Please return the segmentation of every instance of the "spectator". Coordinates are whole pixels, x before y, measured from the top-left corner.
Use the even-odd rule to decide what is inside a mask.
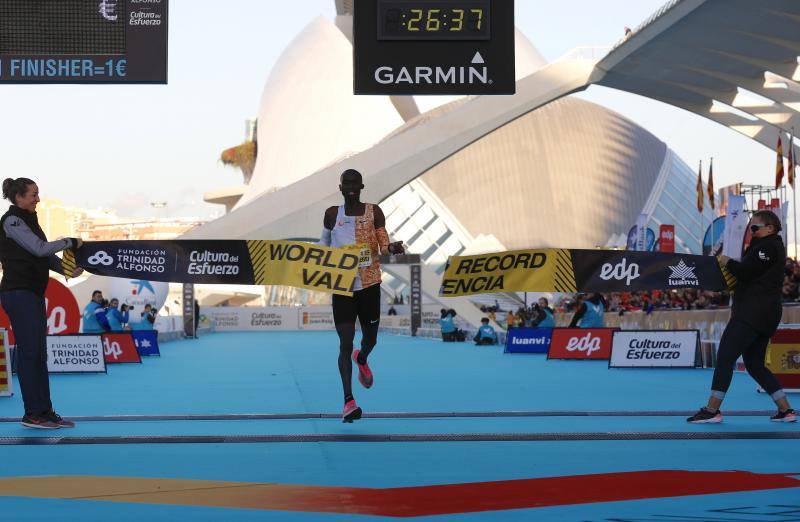
[[[101,333],[111,331],[111,327],[107,319],[105,307],[103,306],[104,302],[103,294],[99,289],[92,292],[92,299],[84,309],[82,319],[82,333]]]
[[[511,328],[515,327],[515,321],[516,319],[514,314],[513,311],[509,310],[506,317],[506,325],[507,329],[511,329]]]
[[[485,317],[480,320],[482,324],[475,336],[474,339],[476,345],[493,345],[497,344],[497,335],[493,327],[489,323],[489,318]]]
[[[117,298],[112,298],[109,303],[108,309],[106,311],[106,318],[111,331],[116,332],[120,332],[130,328],[127,325],[129,318],[128,306],[123,303],[121,311],[119,308],[119,302]]]

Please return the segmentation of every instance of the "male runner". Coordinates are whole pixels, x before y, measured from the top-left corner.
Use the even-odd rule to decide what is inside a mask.
[[[367,363],[367,358],[376,344],[380,314],[380,293],[381,273],[378,255],[387,253],[396,254],[405,253],[401,241],[390,243],[385,227],[385,216],[378,205],[360,202],[360,194],[364,187],[361,174],[357,170],[349,169],[341,174],[339,188],[344,197],[344,205],[330,207],[326,210],[320,244],[336,247],[358,247],[359,259],[358,275],[355,279],[352,297],[337,295],[332,296],[334,322],[340,341],[338,365],[343,387],[344,399],[343,422],[350,422],[361,418],[362,410],[356,404],[351,387],[352,361],[356,361],[359,371],[358,379],[366,389],[373,385],[373,375]],[[355,327],[356,317],[360,322],[362,333],[361,348],[354,350]]]

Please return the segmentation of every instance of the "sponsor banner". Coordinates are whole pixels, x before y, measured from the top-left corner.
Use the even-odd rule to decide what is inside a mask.
[[[161,355],[158,343],[158,330],[133,330],[131,334],[137,351],[140,356],[152,356]]]
[[[611,352],[612,333],[617,329],[611,328],[554,328],[548,353],[548,359],[604,360],[608,360]]]
[[[136,348],[131,332],[116,332],[112,333],[102,333],[101,336],[105,361],[107,364],[124,363],[141,363],[141,358]]]
[[[48,373],[106,373],[103,343],[100,335],[88,334],[78,335],[47,336]]]
[[[331,330],[335,329],[332,308],[331,306],[322,306],[318,307],[303,307],[298,310],[299,316],[299,329],[304,330]]]
[[[634,249],[637,251],[644,251],[649,250],[645,247],[647,247],[647,226],[648,216],[645,214],[641,214],[637,217],[635,228],[636,228]]]
[[[415,336],[417,331],[422,325],[422,285],[421,266],[418,263],[409,265],[410,274],[409,278],[410,286],[410,307],[411,329],[411,335]]]
[[[730,288],[735,282],[731,275],[721,267],[715,258],[707,256],[629,251],[544,249],[505,252],[470,256],[451,256],[444,274],[440,292],[441,296],[459,296],[486,293],[523,291],[572,293],[577,292],[609,292],[688,288],[719,291]]]
[[[713,257],[664,253],[634,252],[594,250],[573,250],[573,262],[576,280],[580,291],[589,292],[610,292],[689,288],[708,290],[723,290],[728,288],[725,275],[717,260]]]
[[[0,329],[0,396],[9,396],[13,394],[13,382],[11,368],[11,358],[9,350],[8,331],[4,329]]]
[[[101,290],[106,295],[115,297],[119,299],[120,304],[126,304],[131,312],[131,323],[139,322],[145,305],[149,304],[158,310],[165,304],[169,291],[169,283],[136,279],[104,278],[107,285],[98,282],[94,288]]]
[[[552,328],[511,328],[507,332],[505,353],[548,353],[550,347],[553,330]]]
[[[767,349],[765,360],[766,366],[776,377],[784,389],[791,390],[800,390],[800,329],[792,328],[778,330],[773,336]]]
[[[299,330],[299,315],[296,308],[267,307],[210,307],[204,309],[205,314],[214,326],[216,331],[276,331]]]
[[[650,331],[644,330],[635,331],[617,331],[613,333],[612,349],[609,367],[620,368],[642,367],[653,368],[695,368],[699,345],[699,330]]]
[[[194,337],[196,332],[195,317],[195,292],[193,283],[183,283],[182,288],[182,302],[183,324],[184,335],[187,337]]]
[[[659,228],[659,248],[660,252],[669,253],[674,253],[675,249],[675,226],[671,224],[662,224]]]
[[[94,274],[106,276],[166,282],[225,284],[284,285],[337,294],[350,295],[358,264],[357,252],[296,241],[251,240],[166,240],[162,241],[124,241],[86,242],[77,252],[65,251],[63,262],[66,271],[77,265]]]
[[[47,335],[56,335],[78,333],[80,328],[81,314],[75,297],[67,287],[56,279],[50,278],[45,294],[45,298],[47,321]],[[15,345],[15,340],[8,316],[0,305],[0,328],[7,329],[9,337],[8,341],[9,345]]]

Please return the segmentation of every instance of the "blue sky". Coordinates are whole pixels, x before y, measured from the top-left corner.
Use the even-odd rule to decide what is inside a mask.
[[[168,201],[168,207],[161,215],[210,217],[222,208],[202,202],[203,192],[242,182],[239,171],[223,167],[218,161],[220,151],[243,140],[245,118],[257,115],[261,93],[274,61],[302,28],[320,14],[332,20],[335,14],[334,0],[302,0],[282,3],[275,0],[170,0],[169,84],[165,86],[132,86],[0,85],[0,172],[3,178],[25,176],[37,180],[44,196],[56,197],[71,205],[115,207],[123,216],[153,216],[152,201]],[[593,87],[579,96],[617,111],[653,132],[693,167],[713,156],[716,187],[739,181],[768,184],[774,179],[775,153],[722,126],[676,108],[617,91]],[[516,0],[516,25],[548,60],[554,60],[577,46],[611,45],[621,37],[625,26],[634,27],[662,5],[663,0],[574,0],[567,2],[548,0]]]

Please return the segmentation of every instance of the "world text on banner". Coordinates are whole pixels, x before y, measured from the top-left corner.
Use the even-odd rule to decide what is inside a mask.
[[[93,274],[123,278],[146,279],[152,281],[213,284],[238,284],[283,285],[343,295],[351,295],[354,280],[357,274],[358,255],[345,250],[298,241],[258,240],[216,240],[212,241],[182,240],[159,241],[124,241],[86,242],[76,253],[65,251],[63,262],[66,272],[73,267],[81,267]]]

